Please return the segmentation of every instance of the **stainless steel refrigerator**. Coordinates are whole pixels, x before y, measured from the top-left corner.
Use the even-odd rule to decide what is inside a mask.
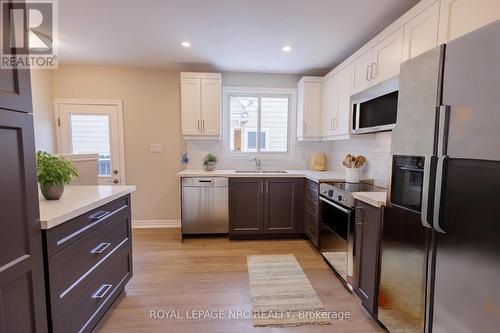
[[[391,186],[391,206],[387,211],[384,221],[378,315],[378,319],[392,332],[432,332],[436,333],[499,332],[500,326],[500,21],[491,24],[405,62],[401,66],[397,124],[392,135],[393,168]]]

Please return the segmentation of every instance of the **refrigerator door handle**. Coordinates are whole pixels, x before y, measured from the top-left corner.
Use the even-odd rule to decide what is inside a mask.
[[[438,139],[437,152],[438,156],[442,156],[447,154],[447,149],[448,133],[450,113],[450,105],[439,105],[438,135]]]
[[[438,232],[442,233],[446,233],[441,227],[439,223],[440,218],[440,214],[441,200],[442,192],[443,176],[445,163],[448,158],[448,155],[443,155],[438,158],[437,164],[435,192],[434,203],[434,229]]]
[[[429,194],[430,182],[431,160],[432,160],[431,156],[426,156],[424,162],[424,168],[422,194],[421,217],[421,221],[424,227],[432,229],[432,225],[428,222],[428,208]]]

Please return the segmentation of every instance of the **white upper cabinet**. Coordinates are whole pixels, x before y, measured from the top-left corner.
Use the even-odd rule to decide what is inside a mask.
[[[452,40],[488,24],[500,19],[500,0],[441,0],[438,41],[441,44]]]
[[[365,53],[353,62],[352,77],[352,86],[351,93],[355,94],[368,88],[378,83],[386,80],[399,74],[399,69],[402,57],[403,45],[403,27],[402,27],[377,44],[370,50]]]
[[[182,129],[182,135],[186,137],[196,138],[211,137],[220,137],[221,109],[221,74],[215,73],[181,73],[181,107]]]
[[[201,79],[193,79],[185,78],[181,80],[181,101],[182,135],[200,135],[201,123]]]
[[[202,114],[202,123],[201,125],[202,133],[206,135],[216,135],[216,136],[220,134],[220,123],[221,95],[221,80],[217,79],[201,79],[201,98],[202,102],[201,106]]]
[[[332,75],[324,79],[322,89],[322,101],[321,110],[320,125],[321,137],[328,137],[333,135],[337,127],[338,111],[338,102],[339,84],[339,80],[338,75]]]
[[[372,70],[371,70],[374,59],[373,54],[373,50],[369,50],[354,61],[352,65],[352,88],[351,90],[353,94],[359,92],[368,88],[372,85]]]
[[[370,71],[371,85],[373,85],[399,75],[401,60],[402,60],[403,44],[403,28],[401,28],[393,33],[375,46],[373,50],[374,59]]]
[[[348,138],[350,132],[351,124],[351,100],[350,102],[351,93],[350,89],[351,85],[351,66],[347,66],[347,67],[341,70],[337,75],[339,79],[338,106],[337,121],[337,125],[335,130],[334,135],[336,139],[344,138]]]
[[[326,141],[333,140],[345,139],[349,138],[350,126],[350,106],[351,70],[351,66],[350,65],[335,74],[325,77],[323,84],[322,96],[321,129],[321,133],[322,139]]]
[[[431,6],[404,25],[403,54],[402,62],[421,54],[437,46],[437,41],[439,17],[439,2],[436,2]]]
[[[298,102],[297,125],[297,137],[299,141],[318,141],[321,139],[320,126],[321,102],[322,88],[322,77],[303,77],[298,84]]]

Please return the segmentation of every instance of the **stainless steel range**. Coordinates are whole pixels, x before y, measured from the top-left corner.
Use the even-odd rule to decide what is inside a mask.
[[[355,239],[354,230],[355,213],[353,192],[372,192],[385,190],[371,184],[365,183],[330,182],[332,183],[320,183],[320,197],[321,203],[320,212],[320,250],[325,260],[343,281],[351,291],[354,284],[354,254],[353,252]]]

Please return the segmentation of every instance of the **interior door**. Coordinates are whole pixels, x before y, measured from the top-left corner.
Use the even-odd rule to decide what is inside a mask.
[[[0,166],[0,200],[1,204],[0,213],[0,332],[47,332],[45,297],[42,252],[42,239],[39,218],[38,191],[36,177],[35,153],[32,115],[0,109],[0,152],[2,159]]]
[[[121,106],[117,104],[110,104],[62,102],[58,103],[59,135],[59,146],[60,153],[67,154],[91,154],[95,153],[99,154],[98,165],[98,181],[100,185],[117,185],[125,183],[123,161],[123,144],[122,135],[123,131],[120,119]]]
[[[221,100],[221,81],[218,79],[201,79],[202,111],[202,125],[201,123],[203,134],[208,135],[220,135],[220,128]]]

